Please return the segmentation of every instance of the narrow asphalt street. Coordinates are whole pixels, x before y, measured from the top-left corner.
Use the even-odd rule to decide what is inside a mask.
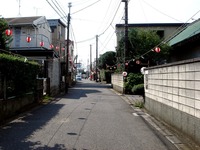
[[[135,110],[123,100],[120,95],[116,94],[108,85],[97,83],[87,80],[82,80],[77,83],[75,87],[69,89],[69,93],[66,95],[57,99],[51,103],[28,112],[17,119],[0,128],[0,150],[25,150],[32,149],[67,150],[171,150],[175,148],[172,145],[166,144],[165,139],[161,138],[139,115],[133,115]]]

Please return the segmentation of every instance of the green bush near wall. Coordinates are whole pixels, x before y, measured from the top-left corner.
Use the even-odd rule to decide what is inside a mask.
[[[125,93],[133,94],[132,91],[132,89],[135,85],[142,84],[144,83],[143,76],[141,73],[129,73],[125,82]]]
[[[33,91],[36,84],[36,77],[39,72],[40,65],[36,62],[32,61],[26,61],[26,58],[19,57],[11,55],[5,54],[0,54],[0,73],[1,81],[6,82],[6,85],[7,97],[10,96],[15,96],[29,92]],[[2,88],[2,82],[1,83],[0,82]],[[3,85],[4,87],[5,85],[5,84]]]
[[[132,93],[136,95],[144,95],[144,84],[137,84],[139,85],[134,85],[132,89]]]

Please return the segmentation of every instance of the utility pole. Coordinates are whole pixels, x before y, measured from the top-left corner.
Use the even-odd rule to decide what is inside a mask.
[[[90,45],[90,76],[91,78],[92,70],[92,45]],[[91,80],[91,79],[90,78],[90,80]]]
[[[128,0],[122,0],[122,2],[125,2],[125,26],[124,24],[125,29],[125,33],[124,44],[125,44],[124,51],[124,71],[126,71],[125,67],[126,59],[126,54],[128,50]]]
[[[98,67],[97,69],[98,65],[98,35],[96,35],[96,82],[98,82]]]
[[[65,81],[66,79],[65,92],[68,93],[69,81],[69,36],[70,22],[70,18],[71,20],[70,15],[70,9],[72,5],[70,4],[72,3],[68,3],[69,11],[68,16],[67,20],[68,18],[67,31],[67,47],[66,62],[66,77]]]

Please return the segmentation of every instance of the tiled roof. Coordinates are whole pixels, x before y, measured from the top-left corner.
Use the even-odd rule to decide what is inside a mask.
[[[200,19],[197,20],[190,24],[181,32],[169,41],[169,44],[172,46],[176,44],[180,43],[197,35],[200,34]]]
[[[23,17],[9,18],[5,18],[8,22],[9,25],[30,25],[34,23],[32,22],[38,19],[42,17],[40,16],[35,16],[33,17]]]

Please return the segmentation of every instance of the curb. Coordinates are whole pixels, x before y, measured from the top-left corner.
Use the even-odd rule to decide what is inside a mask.
[[[175,135],[173,131],[169,129],[170,128],[166,126],[168,125],[166,124],[160,120],[157,119],[149,114],[148,113],[145,109],[141,109],[137,107],[134,106],[134,103],[138,101],[137,99],[135,100],[126,95],[122,94],[119,93],[113,90],[117,95],[118,95],[126,102],[132,107],[135,112],[134,111],[133,115],[138,116],[140,116],[149,126],[161,140],[165,144],[167,144],[170,150],[191,150],[191,148],[184,143],[182,139]]]

